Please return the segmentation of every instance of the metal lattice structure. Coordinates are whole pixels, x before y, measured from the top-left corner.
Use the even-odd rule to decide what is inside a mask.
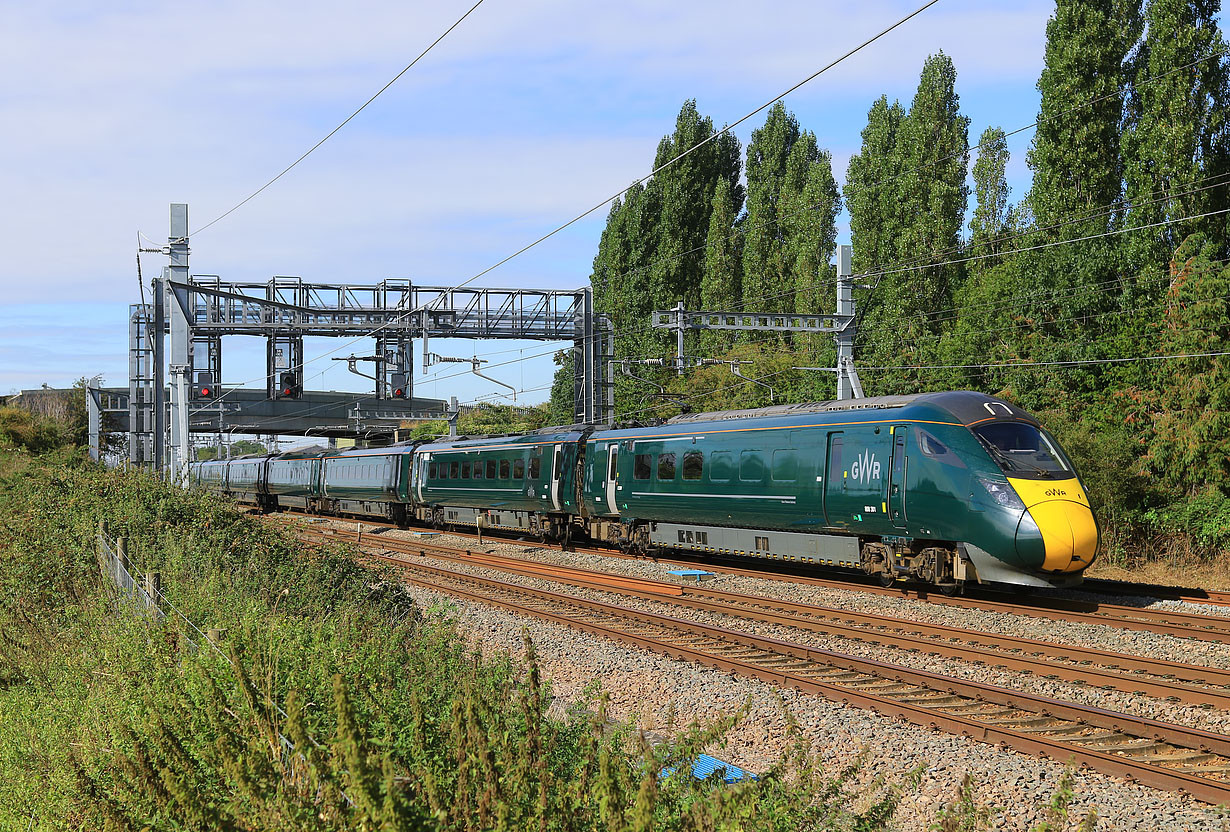
[[[421,352],[426,356],[431,338],[501,339],[571,341],[575,359],[574,418],[579,423],[607,422],[615,415],[610,359],[614,333],[607,319],[594,313],[592,290],[588,287],[574,291],[420,286],[404,279],[390,279],[371,284],[310,282],[299,277],[277,276],[265,282],[228,281],[217,275],[188,274],[187,205],[171,205],[170,263],[155,282],[155,305],[134,308],[130,330],[130,418],[133,462],[163,463],[161,443],[150,438],[165,435],[161,421],[163,392],[170,392],[171,469],[178,471],[187,457],[187,438],[194,414],[205,408],[191,398],[189,388],[203,376],[216,384],[222,379],[222,336],[260,336],[267,340],[267,400],[279,405],[279,378],[289,371],[302,380],[304,337],[374,338],[376,353],[364,359],[374,362],[375,398],[389,411],[401,410],[391,393],[395,389],[412,399],[414,340],[422,340]],[[218,427],[239,423],[218,406],[213,417]],[[246,429],[258,428],[264,416],[240,420]],[[171,334],[170,354],[163,359],[163,335]],[[275,427],[262,433],[290,432]]]

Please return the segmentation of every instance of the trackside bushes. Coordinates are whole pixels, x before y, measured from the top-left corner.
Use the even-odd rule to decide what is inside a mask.
[[[546,716],[551,693],[530,643],[524,662],[475,654],[444,608],[420,609],[388,575],[361,566],[345,550],[303,551],[277,528],[241,515],[223,501],[178,491],[148,477],[25,459],[19,467],[0,457],[0,828],[143,830],[523,830],[617,832],[636,830],[882,830],[918,776],[859,787],[857,767],[828,776],[819,769],[800,731],[794,751],[759,779],[731,786],[686,775],[698,752],[714,746],[739,716],[687,731],[673,744],[650,747],[639,737],[608,727],[603,699],[582,703],[565,719]],[[128,608],[100,575],[93,544],[100,517],[108,517],[113,534],[127,536],[138,567],[162,572],[165,619]],[[179,614],[202,626],[222,630],[215,650]]]

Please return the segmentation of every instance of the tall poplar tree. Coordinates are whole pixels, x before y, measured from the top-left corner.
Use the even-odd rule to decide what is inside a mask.
[[[650,296],[657,305],[671,305],[680,300],[692,308],[699,304],[701,283],[705,260],[703,249],[709,230],[714,194],[720,180],[726,180],[737,212],[742,202],[740,147],[738,140],[728,133],[711,140],[715,132],[712,120],[698,112],[695,99],[683,104],[677,118],[674,132],[661,140],[652,166],[656,169],[687,153],[657,174],[649,185],[659,196],[661,208],[656,231],[657,243],[651,269]]]
[[[853,268],[856,273],[866,273],[882,268],[896,259],[902,214],[897,196],[899,164],[897,156],[898,133],[906,111],[896,102],[889,104],[886,96],[881,96],[872,106],[868,114],[868,125],[862,130],[862,152],[851,157],[848,167],[844,195],[849,212],[852,241]]]
[[[742,297],[741,282],[741,242],[736,227],[738,212],[730,183],[724,178],[718,180],[713,198],[705,251],[705,268],[700,287],[700,306],[707,310],[732,310]]]
[[[832,180],[831,155],[819,148],[814,133],[801,130],[795,117],[779,102],[771,108],[764,126],[754,131],[747,150],[747,213],[742,223],[745,230],[743,257],[743,299],[746,309],[769,312],[796,311],[795,293],[801,282],[816,281],[816,266],[830,257],[835,234],[826,230],[834,221],[840,205],[835,185],[825,185]],[[799,268],[811,269],[810,274],[799,274]]]
[[[1005,133],[1000,127],[988,127],[981,135],[977,160],[972,170],[976,203],[969,225],[971,234],[969,248],[971,256],[982,257],[999,254],[1008,244],[1002,240],[1008,230],[1010,206],[1008,200],[1010,191],[1006,178],[1006,168],[1009,157]],[[974,262],[974,271],[984,271],[994,265],[995,258],[989,257],[985,260]]]
[[[1140,0],[1058,0],[1054,16],[1048,21],[1043,71],[1036,87],[1041,94],[1041,111],[1033,145],[1027,157],[1034,179],[1028,199],[1038,226],[1042,230],[1070,219],[1092,214],[1088,219],[1046,232],[1048,239],[1065,240],[1106,231],[1119,220],[1114,213],[1103,215],[1121,197],[1123,173],[1120,142],[1126,63],[1140,33]]]
[[[1217,22],[1221,0],[1147,0],[1144,14],[1147,31],[1133,65],[1134,84],[1128,103],[1128,124],[1122,139],[1128,209],[1127,227],[1140,229],[1128,235],[1129,263],[1137,271],[1155,271],[1166,266],[1178,245],[1193,232],[1204,232],[1212,239],[1225,240],[1225,217],[1174,221],[1230,206],[1228,146],[1230,139],[1227,112],[1230,102],[1225,44]],[[1145,228],[1168,220],[1175,224]]]

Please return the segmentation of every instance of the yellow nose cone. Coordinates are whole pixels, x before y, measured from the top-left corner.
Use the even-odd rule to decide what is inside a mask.
[[[1098,542],[1097,526],[1085,495],[1075,479],[1063,481],[1009,479],[1012,485],[1024,502],[1030,515],[1037,525],[1044,541],[1045,551],[1043,570],[1057,572],[1073,572],[1085,569],[1093,562]]]
[[[1045,550],[1044,571],[1075,571],[1083,569],[1092,563],[1098,540],[1097,528],[1090,509],[1077,503],[1061,500],[1053,500],[1030,507],[1029,512],[1037,524],[1044,540]]]

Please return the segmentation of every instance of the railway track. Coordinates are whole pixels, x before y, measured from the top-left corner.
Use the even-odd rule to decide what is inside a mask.
[[[445,544],[405,541],[383,537],[369,539],[366,545],[401,555],[422,556],[563,583],[576,587],[618,593],[761,622],[803,629],[865,642],[1014,670],[1076,684],[1115,690],[1230,711],[1230,671],[1005,635],[988,633],[701,587],[687,587],[674,583],[625,577],[620,575],[459,549]],[[355,535],[341,530],[307,530],[301,537],[312,543],[330,539],[357,542]]]
[[[803,574],[786,574],[674,556],[667,558],[653,558],[655,562],[693,566],[702,562],[706,570],[719,573],[905,598],[925,603],[1078,623],[1095,624],[1213,642],[1230,644],[1230,618],[1172,610],[1156,610],[1139,607],[1049,596],[1033,596],[975,588],[975,597],[950,596],[922,587],[905,584],[883,587],[857,578],[844,580]],[[604,557],[643,559],[606,549],[572,546],[568,551]],[[534,547],[563,550],[560,544],[534,541],[525,543]],[[449,535],[478,540],[479,535],[450,530]],[[1206,603],[1215,604],[1223,595],[1230,598],[1230,593],[1212,593]],[[396,528],[395,524],[364,521],[363,524],[386,528]],[[485,535],[489,538],[517,543],[497,536]],[[294,511],[299,516],[316,516]]]
[[[433,590],[561,624],[673,657],[810,693],[938,729],[1039,756],[1079,763],[1103,772],[1167,790],[1185,792],[1210,804],[1230,801],[1230,737],[975,682],[957,680],[936,674],[733,630],[622,607],[572,595],[524,587],[383,554],[402,569],[411,582]]]

